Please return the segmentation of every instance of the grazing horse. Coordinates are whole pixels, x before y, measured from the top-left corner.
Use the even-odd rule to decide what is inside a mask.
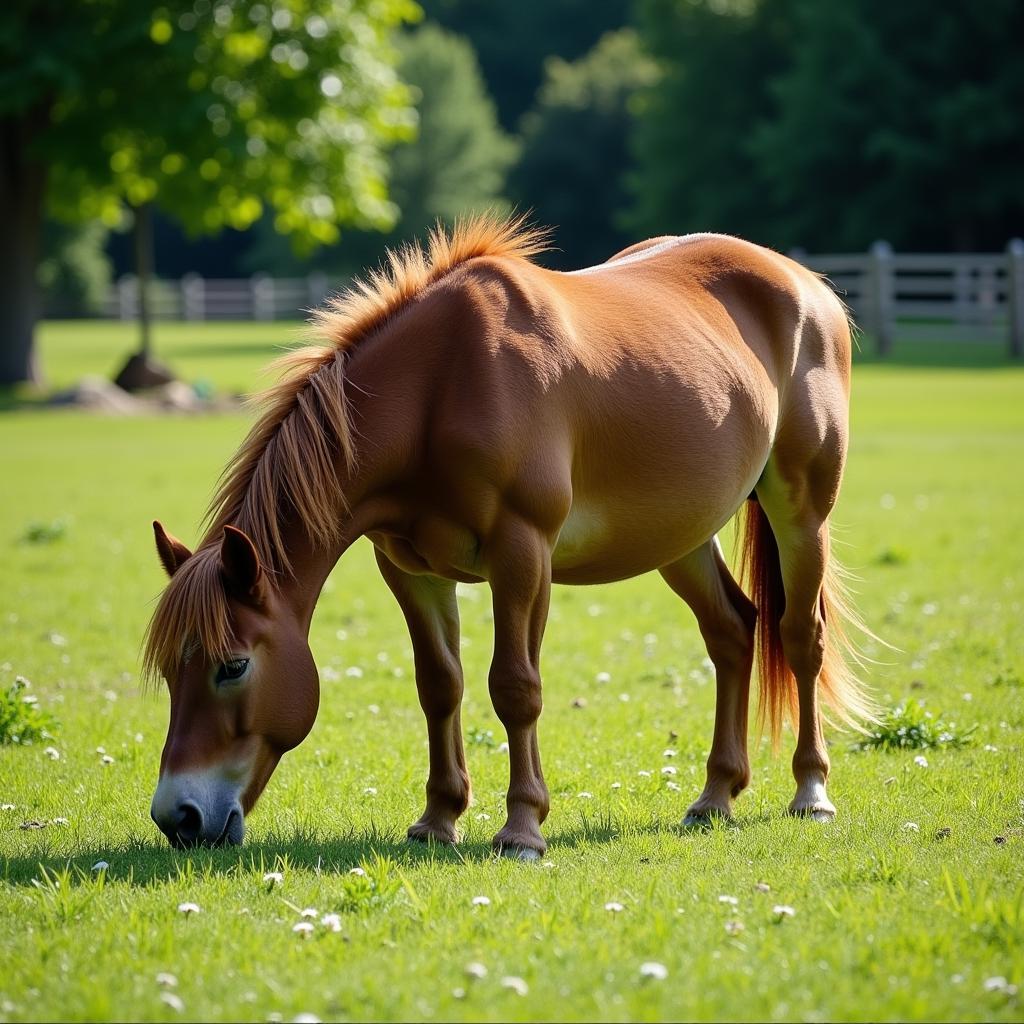
[[[869,704],[848,666],[841,621],[847,614],[829,549],[829,514],[837,498],[847,446],[851,335],[845,309],[819,277],[780,254],[731,237],[708,234],[653,239],[623,251],[604,264],[569,274],[543,269],[530,260],[544,248],[544,237],[521,221],[481,217],[431,235],[428,249],[407,248],[314,316],[321,344],[290,353],[257,421],[221,478],[195,553],[154,523],[158,554],[171,579],[148,626],[143,670],[170,685],[170,721],[151,815],[175,846],[242,841],[245,820],[281,757],[308,735],[319,705],[318,674],[307,643],[311,618],[325,579],[348,546],[365,534],[408,623],[430,747],[425,811],[407,835],[451,843],[471,794],[459,719],[463,689],[455,583],[488,581],[493,598],[494,648],[488,691],[507,734],[510,766],[506,822],[494,838],[496,848],[529,859],[546,850],[540,828],[550,808],[536,737],[541,698],[540,654],[552,583],[601,584],[656,570],[694,612],[717,676],[717,711],[704,791],[685,814],[688,824],[730,815],[733,798],[748,784],[748,694],[753,662],[759,660],[762,713],[775,737],[787,713],[797,726],[792,813],[827,821],[836,812],[826,793],[829,760],[822,734],[820,703],[849,723],[869,713]],[[750,598],[729,572],[715,536],[742,507],[747,511],[742,541]]]

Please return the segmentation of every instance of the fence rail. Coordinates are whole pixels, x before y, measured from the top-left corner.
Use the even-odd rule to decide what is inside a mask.
[[[1024,241],[1014,239],[1003,254],[929,254],[895,253],[886,242],[876,242],[866,254],[809,254],[798,250],[789,254],[812,269],[824,273],[851,310],[858,324],[874,337],[880,355],[889,351],[895,339],[920,337],[977,340],[1007,339],[1012,356],[1024,356]],[[181,320],[294,319],[320,303],[333,288],[325,274],[312,274],[303,278],[272,278],[261,274],[247,279],[211,279],[189,274],[179,281],[157,280],[151,286],[150,307],[153,318]],[[135,319],[138,309],[137,282],[128,274],[112,285],[101,315],[122,320]],[[52,315],[60,315],[60,310],[47,310]]]

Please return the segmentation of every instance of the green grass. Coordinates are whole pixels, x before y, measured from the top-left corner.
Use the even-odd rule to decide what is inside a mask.
[[[884,707],[917,703],[970,740],[960,748],[854,750],[855,736],[830,732],[836,822],[828,827],[789,819],[791,736],[776,759],[763,742],[753,748],[754,777],[731,826],[685,835],[676,824],[699,789],[712,728],[714,690],[693,618],[655,576],[599,588],[556,588],[545,648],[541,745],[552,798],[548,856],[540,866],[493,859],[488,839],[501,823],[507,763],[485,685],[491,640],[486,589],[462,588],[468,755],[476,793],[459,850],[407,846],[401,836],[420,811],[427,754],[404,624],[362,541],[331,576],[313,624],[312,645],[324,677],[320,719],[306,743],[284,759],[253,817],[243,849],[173,853],[147,818],[167,716],[167,696],[139,693],[136,654],[151,602],[163,584],[148,525],[156,515],[188,541],[220,467],[243,434],[246,417],[124,419],[29,409],[0,416],[1,691],[22,674],[57,722],[52,738],[0,752],[0,1019],[290,1019],[305,1011],[327,1019],[574,1019],[1021,1020],[1021,997],[986,980],[1024,984],[1024,758],[1024,658],[1022,654],[1024,373],[987,350],[947,349],[943,358],[898,351],[896,366],[860,365],[856,371],[852,454],[838,517],[841,554],[863,580],[857,586],[863,616],[897,651],[875,649],[871,680]],[[160,326],[159,351],[183,371],[231,389],[249,388],[273,344],[295,335],[292,325]],[[48,325],[43,336],[47,371],[55,383],[112,368],[131,339],[119,325]],[[317,925],[308,940],[292,930],[305,907],[340,914],[340,932]],[[641,978],[644,961],[665,964],[666,980]],[[503,976],[523,978],[527,994],[502,986]],[[794,907],[795,917],[777,920],[776,903]],[[469,962],[486,965],[485,978],[467,976]],[[180,902],[198,903],[200,914],[178,913]],[[176,988],[158,984],[161,971],[176,976]]]

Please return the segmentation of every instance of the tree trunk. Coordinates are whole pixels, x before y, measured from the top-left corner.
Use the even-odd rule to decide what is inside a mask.
[[[42,383],[34,346],[34,330],[38,314],[36,275],[40,249],[46,179],[46,167],[31,156],[30,145],[36,129],[43,120],[37,111],[20,116],[0,118],[0,386],[27,382]]]
[[[138,305],[139,347],[128,359],[115,378],[115,383],[125,390],[132,392],[158,387],[175,380],[173,372],[153,357],[151,351],[150,287],[153,264],[153,251],[151,217],[151,203],[145,203],[133,208],[133,237]]]
[[[133,208],[133,237],[138,303],[139,343],[138,354],[148,360],[151,354],[151,323],[149,300],[153,258],[151,204],[144,203]]]

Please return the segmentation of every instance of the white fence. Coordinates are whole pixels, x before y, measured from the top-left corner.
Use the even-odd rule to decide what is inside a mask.
[[[889,351],[895,338],[970,340],[1006,340],[1013,357],[1024,355],[1024,241],[1014,239],[1003,254],[896,254],[886,242],[876,242],[868,253],[808,255],[799,251],[790,254],[816,271],[824,273],[849,306],[858,324],[873,337],[880,355]]]
[[[790,254],[816,271],[824,273],[851,309],[858,324],[873,337],[881,355],[889,351],[895,338],[1006,340],[1014,357],[1024,355],[1024,241],[1012,240],[1003,254],[896,254],[886,242],[877,242],[868,253],[809,255],[798,250]],[[345,284],[318,273],[304,278],[284,279],[260,275],[247,279],[213,279],[190,275],[178,281],[154,281],[151,287],[151,315],[155,318],[181,320],[260,320],[293,319],[321,303],[327,294]],[[104,311],[106,316],[130,321],[138,315],[136,279],[128,274],[112,286]]]

